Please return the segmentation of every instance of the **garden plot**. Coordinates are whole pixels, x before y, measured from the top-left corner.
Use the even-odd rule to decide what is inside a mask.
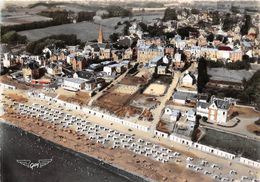
[[[167,86],[163,84],[153,83],[151,84],[145,89],[144,94],[149,95],[160,96],[164,94],[166,92]]]

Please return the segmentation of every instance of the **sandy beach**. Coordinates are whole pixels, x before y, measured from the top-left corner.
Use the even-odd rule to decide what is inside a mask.
[[[98,144],[94,141],[82,136],[78,135],[75,131],[59,129],[52,125],[40,120],[26,116],[21,116],[11,110],[13,109],[7,108],[5,114],[1,116],[2,119],[9,122],[14,125],[26,131],[30,132],[43,138],[78,152],[97,158],[117,167],[137,175],[151,179],[151,181],[212,181],[212,179],[194,172],[186,169],[174,163],[169,163],[165,164],[152,160],[148,158],[131,152],[125,149],[114,149],[105,147],[100,144]]]

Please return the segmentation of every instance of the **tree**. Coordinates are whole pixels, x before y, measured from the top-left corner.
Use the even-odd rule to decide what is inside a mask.
[[[219,25],[220,23],[220,19],[219,12],[218,11],[214,11],[212,14],[212,24],[215,25]]]
[[[190,33],[190,32],[197,33],[195,34],[199,35],[199,33],[197,29],[189,26],[185,27],[184,27],[177,29],[177,33],[182,37],[183,40],[185,37],[189,37]]]
[[[138,25],[140,26],[143,32],[147,32],[148,30],[148,28],[146,24],[142,22],[141,21]]]
[[[118,33],[114,33],[109,36],[111,42],[117,42],[117,41],[119,38],[119,34]]]
[[[164,14],[163,21],[176,20],[177,20],[177,14],[175,9],[167,8],[166,7]]]
[[[78,45],[81,43],[79,39],[77,39],[77,36],[73,34],[68,35],[62,34],[58,35],[54,35],[43,38],[36,41],[30,42],[26,47],[26,51],[32,54],[38,55],[42,53],[43,48],[50,45],[54,45],[58,48],[64,48],[66,44],[67,45]]]
[[[237,22],[237,20],[232,18],[230,14],[231,13],[227,13],[223,21],[223,25],[222,28],[224,31],[228,31],[232,29]]]
[[[205,86],[209,79],[209,77],[207,73],[207,63],[205,58],[201,57],[199,60],[198,67],[198,78],[197,82],[198,92],[201,93],[202,93],[203,90]]]
[[[209,42],[213,42],[214,38],[214,37],[213,33],[210,33],[207,37],[207,41]]]
[[[126,21],[124,22],[125,26],[123,29],[123,35],[129,35],[129,28],[131,25],[129,21]]]
[[[95,16],[95,12],[89,12],[81,11],[80,13],[79,11],[77,18],[77,22],[86,21],[92,21],[94,16]]]
[[[241,28],[240,32],[242,36],[248,34],[248,29],[249,31],[251,24],[252,26],[251,20],[251,16],[249,15],[245,15],[244,19],[244,23]]]
[[[201,12],[197,9],[193,8],[191,10],[191,14],[199,14]]]
[[[160,36],[164,35],[163,28],[164,27],[160,27],[154,24],[153,26],[148,26],[148,29],[147,30],[149,34],[151,37],[156,36]]]
[[[6,33],[2,36],[1,37],[1,42],[9,44],[18,44],[16,43],[25,44],[27,42],[27,38],[26,36],[22,36],[16,33],[18,32],[15,31],[11,31]]]
[[[239,10],[238,7],[234,6],[233,5],[230,9],[231,12],[235,14],[241,13],[240,12]]]

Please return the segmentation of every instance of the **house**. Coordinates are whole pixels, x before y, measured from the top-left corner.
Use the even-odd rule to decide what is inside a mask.
[[[72,62],[72,67],[74,71],[81,71],[87,67],[87,62],[86,58],[81,55],[77,56],[78,55],[74,56],[74,59],[73,57],[71,64]]]
[[[227,119],[230,113],[230,107],[231,105],[229,100],[222,99],[216,98],[213,97],[209,106],[208,119],[209,121],[213,122],[222,123],[226,123],[227,121]]]
[[[137,54],[137,61],[142,63],[146,63],[153,59],[154,58],[158,56],[164,56],[164,48],[162,46],[158,46],[154,44],[152,45],[142,45],[138,47]]]
[[[199,100],[197,103],[196,110],[198,116],[199,114],[199,116],[208,118],[209,109],[209,105],[211,105],[207,102],[201,101]]]
[[[192,104],[196,103],[197,98],[197,94],[193,93],[184,92],[180,91],[176,91],[173,95],[173,100],[175,103],[183,105],[188,104]]]
[[[173,109],[169,107],[166,107],[164,113],[169,116],[170,116],[170,121],[176,121],[180,118],[181,114],[181,112],[179,110]]]
[[[114,64],[112,65],[108,65],[103,67],[103,72],[104,72],[109,76],[115,76],[116,74],[116,72],[118,64]]]
[[[177,34],[171,41],[170,43],[174,45],[175,45],[176,48],[180,50],[184,50],[184,49],[186,46],[186,41],[181,39],[181,36]]]
[[[183,77],[181,81],[182,86],[190,87],[195,84],[196,81],[195,78],[191,73],[187,72],[186,73]]]
[[[96,78],[98,79],[87,81],[85,84],[85,90],[90,91],[92,91],[96,89],[102,88],[106,83],[104,79],[102,78]]]
[[[11,53],[7,52],[9,53],[4,53],[3,58],[3,66],[7,68],[11,67],[16,65],[16,56]]]
[[[157,56],[155,57],[149,61],[149,67],[157,67],[160,63],[162,60],[163,56]]]
[[[170,121],[175,122],[173,121],[178,121],[179,117],[180,119],[181,114],[179,110],[173,110],[170,116]]]
[[[86,81],[82,79],[76,78],[64,78],[63,82],[62,87],[63,88],[67,90],[73,91],[77,91],[85,89],[85,85]]]
[[[174,46],[172,44],[168,44],[164,47],[165,51],[165,54],[168,55],[172,58],[174,56],[175,50]]]
[[[167,73],[167,67],[165,66],[158,66],[157,69],[157,74],[160,75],[166,75]]]
[[[103,60],[106,59],[110,59],[111,57],[111,51],[110,44],[108,43],[104,46],[106,47],[100,47],[99,58],[99,59]]]
[[[185,64],[181,59],[182,57],[180,53],[175,53],[174,58],[172,61],[176,69],[177,68],[182,68]]]
[[[135,22],[129,27],[129,32],[132,37],[134,37],[134,35],[136,35],[141,39],[142,39],[143,33],[139,25]]]
[[[186,112],[186,116],[188,121],[192,121],[195,122],[196,120],[196,113],[195,109],[191,109]]]
[[[24,65],[23,69],[22,67],[23,77],[28,80],[35,79],[39,79],[44,73],[43,69],[40,68],[39,63],[33,60]]]
[[[201,100],[198,101],[196,109],[197,115],[208,118],[209,123],[210,122],[219,123],[225,123],[227,122],[227,118],[230,116],[231,112],[230,108],[231,108],[232,101],[230,99],[224,98],[225,99],[215,98],[213,95],[210,101],[211,102],[208,102]]]
[[[61,64],[55,63],[51,63],[45,67],[48,74],[51,75],[55,76],[56,75],[61,75],[62,73],[62,68]]]
[[[127,48],[129,49],[124,50],[123,57],[123,59],[131,60],[133,56],[133,50],[131,48]]]

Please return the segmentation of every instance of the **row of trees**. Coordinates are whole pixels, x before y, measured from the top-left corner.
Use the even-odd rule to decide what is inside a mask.
[[[237,70],[246,69],[246,70],[250,69],[250,60],[248,55],[244,55],[242,58],[242,59],[240,62],[239,60],[235,62],[226,63],[226,64],[222,61],[207,61],[207,66],[210,68],[226,68],[232,70]]]
[[[69,17],[69,13],[73,13],[71,12],[69,12],[65,10],[59,10],[55,11],[42,11],[39,13],[38,13],[39,15],[48,17],[52,18],[54,22],[61,24],[69,23],[70,21],[68,17]]]
[[[118,17],[125,17],[132,16],[132,12],[129,10],[119,6],[112,6],[112,5],[107,7],[104,9],[108,11],[108,14],[105,14],[101,17],[103,18]]]
[[[54,45],[57,47],[55,48],[63,48],[67,45],[77,45],[81,44],[81,42],[78,38],[77,40],[77,36],[73,34],[65,35],[66,34],[62,34],[58,35],[54,35],[43,38],[36,41],[30,42],[26,47],[26,51],[32,54],[37,55],[41,54],[43,49],[47,46]]]
[[[65,11],[43,11],[38,14],[44,16],[45,16],[53,18],[53,20],[45,21],[41,21],[28,23],[15,25],[5,26],[1,26],[1,35],[2,35],[8,32],[13,31],[19,32],[20,31],[35,29],[43,28],[53,26],[69,23],[70,21],[68,18],[69,12]]]
[[[82,11],[78,13],[77,18],[77,22],[86,21],[92,21],[94,16],[95,16],[95,12],[90,12]]]
[[[198,92],[201,93],[202,93],[204,88],[205,88],[206,83],[209,81],[209,77],[207,71],[207,62],[205,58],[201,57],[199,60],[198,67],[198,75],[197,84]]]

